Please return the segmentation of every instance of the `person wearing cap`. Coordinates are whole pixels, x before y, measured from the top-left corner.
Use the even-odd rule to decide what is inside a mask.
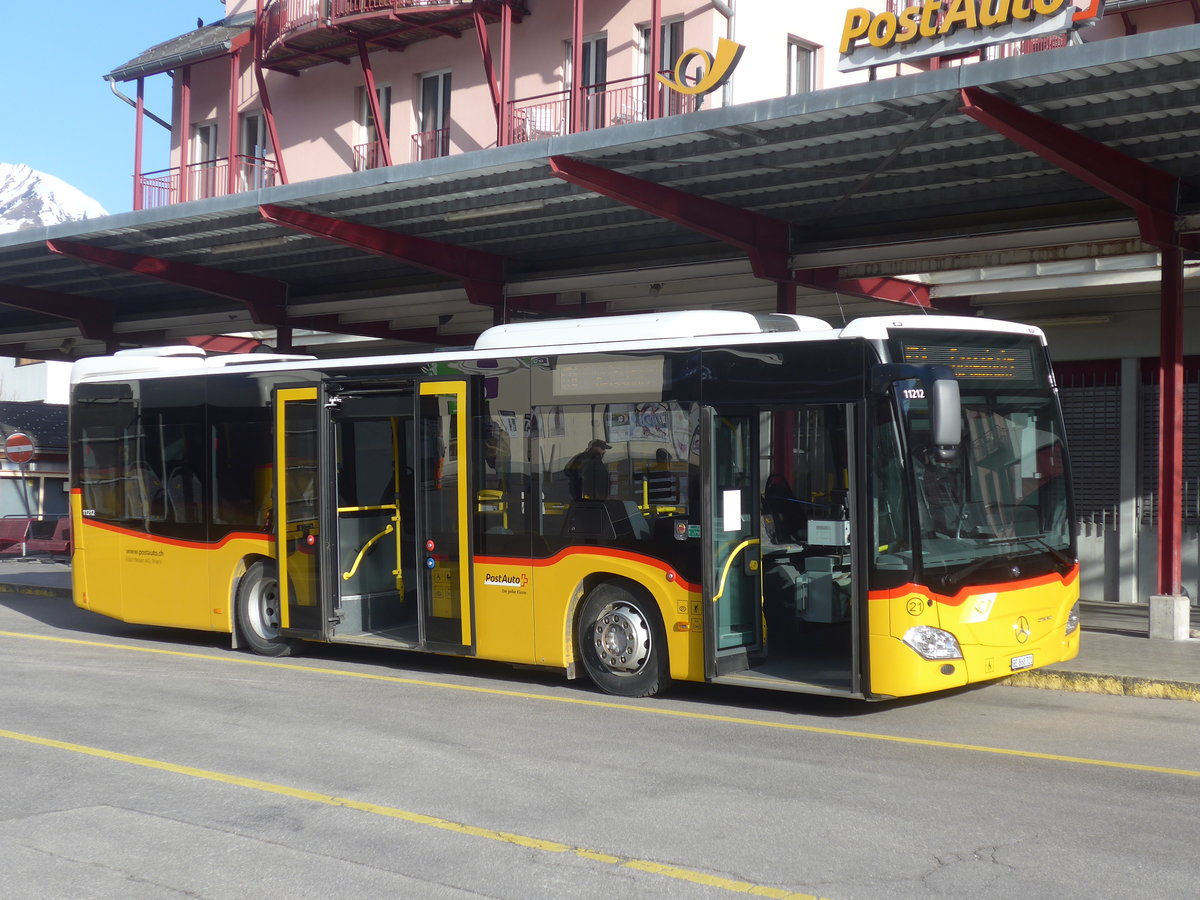
[[[576,500],[602,500],[607,498],[609,493],[609,481],[608,470],[604,463],[604,454],[612,446],[602,439],[593,439],[587,448],[572,458],[564,468],[572,497]]]

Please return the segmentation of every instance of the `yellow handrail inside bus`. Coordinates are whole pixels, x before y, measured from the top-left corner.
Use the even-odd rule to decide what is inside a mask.
[[[349,571],[342,573],[343,580],[349,581],[355,574],[367,552],[382,538],[392,533],[395,529],[394,524],[389,524],[385,529],[374,536],[366,542],[357,555]]]
[[[725,589],[728,573],[736,557],[744,550],[750,546],[756,545],[761,543],[760,539],[754,538],[750,538],[739,544],[730,554],[724,565],[719,582],[719,588],[715,593],[712,599],[714,603],[718,601],[723,594]]]

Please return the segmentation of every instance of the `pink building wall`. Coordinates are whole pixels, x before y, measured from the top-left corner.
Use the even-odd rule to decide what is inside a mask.
[[[796,42],[814,51],[813,90],[867,80],[868,72],[838,72],[838,45],[847,10],[853,5],[877,11],[887,8],[887,0],[838,3],[767,0],[661,0],[663,21],[682,20],[682,49],[700,48],[713,53],[720,38],[729,37],[746,48],[728,87],[703,98],[704,108],[780,97],[788,91],[789,43]],[[331,62],[309,68],[295,76],[273,71],[264,72],[289,179],[294,182],[341,174],[354,169],[354,148],[368,140],[359,121],[364,81],[362,67],[354,60],[348,65]],[[457,154],[497,145],[497,122],[476,34],[470,29],[459,38],[443,37],[414,44],[402,53],[379,49],[369,54],[376,84],[391,87],[390,145],[394,165],[413,160],[412,135],[419,131],[420,76],[446,70],[453,74],[449,152]],[[512,27],[511,99],[520,102],[546,94],[560,94],[555,112],[547,113],[548,126],[529,135],[533,138],[569,130],[566,103],[573,4],[568,0],[525,0],[530,13]],[[584,41],[602,33],[607,36],[607,81],[645,75],[641,29],[650,26],[651,0],[584,0]],[[230,66],[226,58],[191,65],[190,121],[180,128],[181,70],[175,72],[171,166],[179,166],[181,132],[189,136],[198,123],[216,123],[216,157],[228,156]],[[1081,35],[1088,41],[1126,34],[1129,28],[1151,30],[1195,21],[1190,0],[1179,0],[1132,11],[1128,16],[1112,15]],[[241,54],[237,91],[239,114],[263,110],[249,46]],[[501,56],[501,27],[495,23],[487,29],[497,73]],[[227,15],[255,11],[256,0],[227,0]],[[893,67],[877,74],[882,78],[896,75]],[[675,60],[663,59],[662,68],[671,69]]]

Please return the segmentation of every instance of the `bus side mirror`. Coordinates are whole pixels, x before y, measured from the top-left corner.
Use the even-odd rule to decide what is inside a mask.
[[[953,372],[949,367],[940,365],[892,364],[879,364],[872,369],[871,388],[875,394],[886,394],[895,382],[914,379],[920,382],[920,396],[912,399],[925,399],[928,403],[932,449],[938,459],[944,462],[951,462],[958,458],[961,445],[961,411],[959,385]]]

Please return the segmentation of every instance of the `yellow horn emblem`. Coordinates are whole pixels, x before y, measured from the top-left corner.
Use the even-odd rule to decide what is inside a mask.
[[[721,87],[729,78],[740,59],[745,47],[731,40],[719,38],[716,57],[702,49],[691,49],[684,52],[677,61],[673,73],[673,79],[657,72],[656,77],[658,81],[672,90],[685,95],[700,95],[709,93]],[[688,64],[696,57],[702,58],[704,62],[703,74],[692,84],[687,83],[685,71]]]

